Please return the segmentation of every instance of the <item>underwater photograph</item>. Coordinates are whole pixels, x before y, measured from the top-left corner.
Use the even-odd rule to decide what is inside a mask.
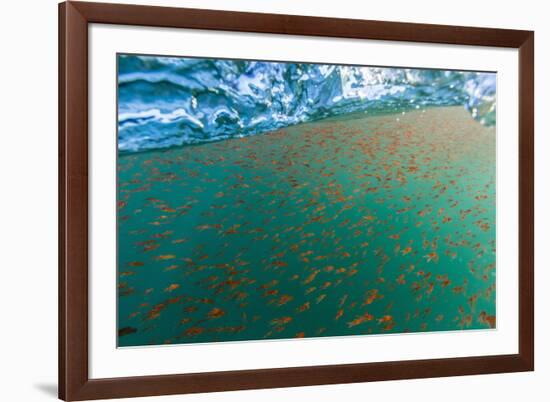
[[[490,330],[496,328],[496,73],[450,70],[117,54],[117,322],[119,347],[177,344],[396,334],[442,331]]]

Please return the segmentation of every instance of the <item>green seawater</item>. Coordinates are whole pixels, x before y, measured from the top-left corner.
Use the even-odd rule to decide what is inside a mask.
[[[118,346],[130,346],[437,331],[489,329],[496,325],[496,272],[495,255],[496,192],[495,128],[481,126],[461,107],[441,107],[372,116],[359,113],[295,126],[262,135],[158,151],[118,155]]]

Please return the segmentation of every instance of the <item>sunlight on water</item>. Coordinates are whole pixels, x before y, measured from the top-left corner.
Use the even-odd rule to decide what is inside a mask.
[[[118,144],[120,152],[132,152],[181,145],[201,143],[268,132],[291,125],[359,111],[373,112],[421,109],[430,106],[445,106],[462,105],[475,119],[488,126],[495,123],[496,74],[440,70],[389,68],[247,61],[191,58],[121,55],[118,60],[118,119],[119,123]]]

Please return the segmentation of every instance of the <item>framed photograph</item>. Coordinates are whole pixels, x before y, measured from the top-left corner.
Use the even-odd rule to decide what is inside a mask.
[[[59,9],[59,397],[67,401],[524,371],[534,370],[533,260],[534,32],[526,31],[128,5],[66,2]]]

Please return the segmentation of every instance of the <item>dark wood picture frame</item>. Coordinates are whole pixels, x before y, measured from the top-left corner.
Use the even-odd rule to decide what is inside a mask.
[[[534,370],[534,32],[528,31],[342,19],[174,8],[96,3],[66,2],[59,5],[59,397],[67,401],[122,397],[129,397],[327,384],[526,371]],[[519,354],[505,355],[304,367],[98,379],[90,379],[88,373],[88,72],[88,26],[96,23],[298,35],[502,47],[519,49],[519,261]]]

